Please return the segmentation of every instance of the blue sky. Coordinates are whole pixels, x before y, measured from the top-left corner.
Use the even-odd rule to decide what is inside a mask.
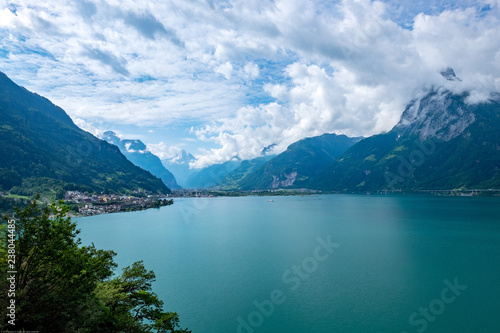
[[[442,86],[453,91],[472,91],[470,103],[486,100],[492,91],[500,91],[500,0],[377,1],[359,0],[332,1],[284,0],[267,1],[253,0],[155,0],[113,1],[89,0],[59,0],[48,3],[33,0],[13,1],[0,0],[0,69],[21,85],[46,97],[65,109],[77,124],[97,135],[107,130],[114,130],[124,137],[143,140],[152,151],[162,158],[169,158],[184,148],[199,158],[194,167],[221,163],[236,155],[244,159],[258,157],[264,148],[274,144],[272,153],[279,153],[292,143],[302,138],[333,132],[367,136],[388,130],[396,124],[406,104],[425,89]],[[452,66],[462,82],[448,82],[438,72]]]

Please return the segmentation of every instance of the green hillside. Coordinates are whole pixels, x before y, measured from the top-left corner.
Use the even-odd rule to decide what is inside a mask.
[[[215,164],[205,168],[199,170],[190,175],[186,182],[185,188],[195,189],[199,189],[211,187],[218,185],[225,177],[241,165],[241,160],[231,160],[221,164]]]
[[[221,180],[217,187],[223,190],[237,190],[240,188],[240,184],[245,181],[246,178],[252,175],[252,173],[264,164],[276,156],[270,155],[256,158],[251,160],[246,160],[242,161],[240,165],[234,170]]]
[[[310,187],[331,191],[351,192],[384,191],[451,190],[456,189],[500,189],[500,99],[497,94],[490,102],[473,105],[466,104],[467,94],[455,95],[449,92],[440,93],[431,92],[424,98],[409,105],[405,111],[400,122],[389,133],[377,135],[361,141],[348,150],[329,168],[309,183]]]
[[[309,180],[322,172],[323,170],[334,162],[336,158],[361,139],[359,138],[351,138],[344,135],[329,134],[325,134],[317,137],[303,139],[290,145],[287,150],[269,161],[240,181],[238,186],[242,189],[247,190],[257,189],[261,190],[273,188],[300,187],[306,187]]]
[[[135,166],[122,155],[118,148],[78,128],[64,111],[46,99],[15,84],[4,74],[0,72],[0,156],[0,190],[30,196],[37,192],[56,197],[61,197],[65,190],[79,190],[86,191],[128,193],[139,189],[156,193],[169,193],[170,191],[161,181],[150,173]]]

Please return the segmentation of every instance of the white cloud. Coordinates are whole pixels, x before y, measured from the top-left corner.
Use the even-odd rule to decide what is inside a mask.
[[[435,86],[443,86],[458,93],[467,90],[473,90],[469,102],[479,102],[488,99],[490,91],[499,91],[500,64],[497,60],[500,56],[500,41],[497,37],[498,29],[498,8],[493,8],[487,19],[482,18],[475,7],[463,10],[446,11],[436,16],[420,14],[415,18],[414,29],[410,31],[384,18],[384,4],[362,0],[355,3],[345,1],[340,9],[344,14],[343,19],[333,22],[337,29],[325,29],[329,24],[325,18],[323,27],[313,23],[305,25],[311,14],[300,6],[277,6],[281,17],[288,22],[286,27],[293,34],[303,26],[315,27],[318,33],[315,37],[297,35],[288,39],[308,59],[319,59],[317,64],[307,64],[301,61],[289,65],[284,72],[290,83],[286,85],[280,84],[266,84],[263,89],[277,101],[255,108],[242,108],[233,118],[223,120],[197,132],[198,136],[206,140],[212,140],[223,147],[205,153],[196,163],[198,167],[225,161],[236,155],[248,158],[257,157],[264,148],[275,142],[274,152],[281,152],[291,143],[301,138],[336,131],[341,131],[353,136],[370,135],[391,129],[398,120],[405,106],[419,90]],[[446,81],[438,72],[452,66],[461,78],[461,82]],[[279,122],[271,124],[268,117],[270,108],[280,110]],[[291,19],[287,17],[305,10],[305,15]],[[289,22],[300,22],[294,27]]]
[[[160,142],[156,144],[147,144],[147,151],[149,151],[160,158],[162,160],[168,159],[176,156],[183,150],[179,147],[175,146],[169,146],[163,142]]]
[[[223,75],[227,80],[231,79],[232,74],[233,70],[233,67],[230,62],[227,62],[215,68],[215,72]]]
[[[14,21],[16,20],[16,16],[7,8],[2,9],[4,10],[0,10],[0,27],[2,26],[6,27],[10,27],[14,26]]]
[[[283,85],[279,84],[274,84],[266,83],[263,88],[265,92],[267,92],[270,96],[279,101],[285,102],[289,96],[287,87]]]
[[[215,145],[199,153],[198,167],[226,161],[236,155],[245,158],[257,157],[265,147],[275,143],[274,152],[281,152],[289,144],[303,137],[338,131],[353,135],[368,135],[390,129],[398,120],[406,104],[423,88],[442,85],[456,92],[471,90],[470,104],[486,99],[491,91],[500,91],[500,12],[498,0],[437,0],[407,3],[396,1],[345,0],[338,2],[316,0],[232,1],[213,2],[174,0],[167,2],[155,0],[112,2],[87,0],[47,2],[15,0],[0,11],[0,68],[16,81],[45,96],[64,108],[74,119],[88,127],[98,122],[143,126],[193,126],[198,139]],[[451,82],[443,79],[438,72],[451,66],[463,81]],[[175,152],[161,142],[151,148],[154,153],[169,157]],[[157,130],[146,140],[153,143]]]
[[[78,127],[90,133],[99,138],[103,138],[103,134],[105,131],[101,129],[96,127],[91,124],[80,118],[74,118],[73,121]]]
[[[247,77],[251,79],[254,79],[258,77],[260,72],[259,67],[258,65],[252,62],[250,62],[245,65],[244,70]]]

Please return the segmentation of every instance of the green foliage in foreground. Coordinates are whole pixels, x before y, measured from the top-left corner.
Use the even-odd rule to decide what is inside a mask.
[[[17,209],[16,232],[16,309],[15,326],[8,324],[6,310],[9,299],[2,297],[0,301],[0,314],[4,320],[0,324],[3,330],[19,331],[26,330],[45,332],[155,332],[190,333],[185,329],[179,329],[179,319],[176,313],[162,311],[163,303],[152,290],[152,284],[155,280],[155,272],[146,270],[141,260],[124,269],[121,275],[113,277],[113,269],[117,266],[113,259],[116,254],[112,251],[97,250],[94,246],[82,246],[75,223],[65,216],[69,209],[60,202],[42,209],[34,202],[22,210]],[[6,270],[7,227],[0,225],[1,259],[0,285],[3,291],[8,290]]]

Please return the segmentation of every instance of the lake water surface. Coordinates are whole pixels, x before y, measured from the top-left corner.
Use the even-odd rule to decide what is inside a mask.
[[[175,199],[174,205],[140,212],[114,214],[76,219],[84,245],[94,243],[97,248],[112,249],[118,253],[116,259],[120,269],[138,260],[144,260],[147,269],[155,270],[157,278],[153,289],[165,303],[165,310],[179,312],[182,327],[189,327],[194,333],[257,332],[280,333],[327,332],[372,333],[431,332],[500,332],[500,198],[454,197],[386,196],[324,195],[299,197],[271,197],[203,198]]]

